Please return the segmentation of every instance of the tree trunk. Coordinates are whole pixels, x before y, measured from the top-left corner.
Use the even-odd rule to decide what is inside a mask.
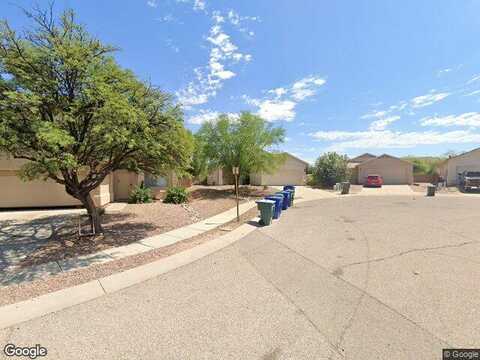
[[[101,223],[101,219],[100,215],[90,194],[89,192],[84,198],[80,199],[82,203],[85,207],[87,210],[88,214],[90,218],[90,223],[92,231],[96,234],[100,234],[103,233],[103,229]]]

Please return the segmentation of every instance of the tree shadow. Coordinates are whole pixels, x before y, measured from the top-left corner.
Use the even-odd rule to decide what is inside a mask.
[[[104,229],[104,234],[95,236],[79,236],[78,229],[79,220],[83,227],[88,223],[88,217],[84,215],[78,216],[56,216],[33,221],[26,224],[11,224],[12,231],[22,233],[20,226],[28,225],[30,229],[40,225],[49,225],[51,230],[50,235],[40,241],[32,231],[23,233],[22,242],[10,236],[9,241],[1,244],[2,251],[0,257],[1,270],[14,265],[21,268],[36,266],[50,262],[94,253],[114,247],[126,245],[145,238],[153,231],[158,228],[155,224],[136,220],[137,216],[129,213],[119,213],[117,214],[109,214],[102,216],[102,222]],[[20,255],[14,257],[5,257],[4,249],[9,249]]]

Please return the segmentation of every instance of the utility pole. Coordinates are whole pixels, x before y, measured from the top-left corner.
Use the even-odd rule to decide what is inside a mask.
[[[237,222],[240,222],[239,207],[239,167],[233,167],[232,170],[235,180],[236,199],[237,217]]]

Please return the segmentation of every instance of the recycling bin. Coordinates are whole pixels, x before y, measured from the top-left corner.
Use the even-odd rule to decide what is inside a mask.
[[[293,206],[294,194],[294,190],[288,189],[289,190],[284,190],[290,193],[289,204],[288,206],[290,207]]]
[[[288,206],[289,208],[290,198],[290,193],[286,191],[280,191],[279,193],[283,195],[284,199],[283,200],[282,206],[282,210],[287,210]]]
[[[290,190],[294,191],[292,193],[292,204],[295,197],[295,190],[296,190],[294,185],[287,185],[283,187],[283,190]]]
[[[435,196],[436,188],[436,186],[434,185],[428,185],[427,188],[427,196]]]
[[[256,201],[258,209],[260,210],[260,224],[266,226],[271,224],[275,205],[275,201],[269,200],[263,199],[265,200],[260,200]]]
[[[276,195],[273,195],[265,197],[265,199],[275,201],[275,206],[273,215],[273,219],[277,219],[280,217],[281,213],[283,200],[283,196]]]

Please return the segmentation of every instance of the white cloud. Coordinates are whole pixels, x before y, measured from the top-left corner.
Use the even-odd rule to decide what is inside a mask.
[[[298,101],[301,101],[307,98],[315,95],[319,87],[325,84],[327,82],[324,79],[312,76],[312,77],[305,78],[301,80],[294,83],[291,90],[293,98]]]
[[[373,131],[376,131],[385,130],[387,126],[394,122],[399,120],[400,118],[400,116],[393,116],[386,118],[377,120],[372,122],[370,125],[369,129]]]
[[[465,96],[473,96],[478,95],[480,94],[480,90],[477,90],[470,92],[464,95]]]
[[[231,36],[224,31],[222,25],[226,19],[218,11],[214,11],[211,16],[213,23],[210,29],[209,34],[205,39],[211,45],[208,65],[196,68],[195,71],[196,78],[187,85],[187,87],[177,92],[177,95],[181,103],[188,108],[192,106],[207,103],[211,97],[215,97],[217,93],[223,86],[224,82],[235,77],[237,73],[224,67],[228,66],[232,66],[240,61],[249,62],[253,59],[250,54],[245,54],[239,51],[238,46],[233,43]]]
[[[296,104],[295,102],[287,100],[280,101],[276,100],[266,100],[258,102],[258,115],[267,121],[276,121],[280,120],[289,121],[293,120],[295,116],[295,111],[294,111]]]
[[[444,68],[446,69],[442,69],[437,72],[437,76],[439,77],[442,76],[442,75],[450,72],[454,70],[451,68]]]
[[[157,0],[148,0],[147,3],[148,6],[155,8],[158,6]]]
[[[445,132],[426,131],[422,132],[395,132],[388,130],[383,131],[360,131],[356,132],[340,131],[319,131],[309,135],[318,140],[335,142],[327,149],[331,151],[343,151],[347,149],[386,148],[412,148],[421,145],[448,144],[467,143],[475,143],[480,141],[480,134],[464,130]]]
[[[309,76],[293,83],[290,87],[279,87],[266,91],[267,97],[260,99],[253,99],[245,95],[243,97],[246,103],[257,108],[257,114],[268,121],[292,121],[295,117],[296,114],[295,109],[299,102],[301,102],[317,94],[318,89],[326,83],[325,79],[315,76]]]
[[[194,0],[193,10],[194,9],[196,11],[205,11],[206,5],[206,4],[205,0]]]
[[[226,80],[231,78],[237,75],[234,72],[226,70],[223,71],[221,71],[214,73],[219,79]]]
[[[480,127],[480,113],[476,112],[469,112],[458,115],[451,115],[440,117],[426,117],[421,120],[421,126],[441,126],[446,127],[457,126]]]
[[[189,123],[192,124],[200,125],[206,122],[215,120],[220,114],[219,112],[215,111],[205,110],[201,110],[197,115],[191,116],[188,120]]]
[[[178,3],[185,4],[190,4],[192,7],[194,11],[200,11],[206,13],[207,13],[206,8],[206,1],[204,0],[174,0]]]
[[[440,93],[432,92],[430,93],[425,95],[419,96],[416,97],[411,100],[411,104],[413,108],[419,108],[428,106],[440,101],[444,99],[450,95],[450,93],[446,92]]]
[[[480,74],[479,76],[478,74],[473,77],[473,78],[468,81],[467,80],[467,85],[470,84],[471,84],[478,81],[479,79],[480,81]]]
[[[274,94],[277,99],[281,97],[287,93],[287,90],[285,88],[281,87],[279,88],[273,89],[268,91],[267,93],[272,94]]]
[[[196,125],[201,125],[205,123],[206,122],[212,122],[217,120],[220,115],[226,115],[231,119],[236,120],[240,117],[240,113],[222,113],[217,111],[207,110],[200,110],[198,113],[187,119],[188,123]]]
[[[237,28],[240,32],[248,34],[250,36],[254,36],[254,32],[248,29],[244,24],[246,21],[255,22],[259,21],[259,17],[247,16],[241,16],[236,12],[234,10],[230,10],[227,14],[226,16],[231,25],[232,25]]]
[[[375,111],[361,116],[361,119],[377,118],[381,118],[385,116],[389,112],[385,111]]]

